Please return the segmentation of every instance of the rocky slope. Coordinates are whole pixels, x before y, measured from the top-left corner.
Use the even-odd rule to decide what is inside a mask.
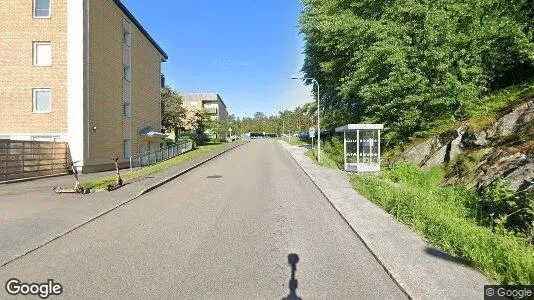
[[[470,128],[470,124],[466,123],[451,131],[442,133],[438,136],[429,139],[403,152],[395,158],[392,162],[409,161],[423,168],[428,168],[442,164],[446,165],[449,171],[445,183],[450,184],[459,180],[480,190],[492,183],[496,178],[501,177],[508,181],[515,191],[523,190],[534,187],[534,98],[530,97],[520,104],[504,110],[489,127],[476,131]],[[463,165],[466,159],[473,164],[471,171],[467,174]]]

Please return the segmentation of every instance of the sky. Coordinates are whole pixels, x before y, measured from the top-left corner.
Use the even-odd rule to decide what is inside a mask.
[[[250,116],[259,111],[268,115],[277,114],[280,109],[292,109],[307,102],[312,101],[311,86],[304,86],[301,81],[291,80],[291,75],[302,76],[300,72],[304,60],[303,49],[303,37],[299,34],[298,23],[301,6],[299,0],[173,0],[121,0],[170,58],[161,66],[167,83],[180,92],[187,93],[219,93],[226,105],[229,113],[239,117]]]

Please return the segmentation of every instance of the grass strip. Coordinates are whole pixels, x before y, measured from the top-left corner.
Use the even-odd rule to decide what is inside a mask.
[[[195,149],[159,163],[130,172],[125,172],[121,173],[121,176],[125,182],[132,181],[155,173],[168,168],[199,157],[207,153],[212,152],[224,145],[223,143],[212,143],[205,145],[199,146]],[[116,179],[116,174],[88,181],[82,184],[84,188],[92,191],[106,188],[108,184],[114,183]]]
[[[286,138],[283,139],[291,145],[294,146],[302,146],[307,145],[311,143],[309,140],[303,140],[297,137],[291,137],[290,139]]]
[[[385,170],[381,176],[352,176],[351,181],[354,187],[364,196],[407,225],[426,238],[429,243],[452,255],[459,257],[472,266],[483,272],[488,278],[503,284],[522,284],[529,285],[534,284],[534,248],[523,240],[512,235],[504,235],[496,233],[485,227],[477,225],[468,215],[465,204],[474,194],[465,188],[453,187],[439,187],[440,175],[441,170],[434,170],[424,173],[408,172],[401,174],[395,170],[391,171]]]

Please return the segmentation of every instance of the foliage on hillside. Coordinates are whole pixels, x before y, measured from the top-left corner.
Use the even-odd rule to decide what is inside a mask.
[[[303,70],[307,76],[316,78],[321,85],[321,97],[325,107],[325,123],[331,127],[350,122],[385,122],[387,129],[384,136],[386,146],[394,146],[406,141],[416,132],[423,132],[440,124],[448,124],[465,117],[466,108],[477,102],[486,92],[521,82],[534,73],[534,53],[531,3],[527,0],[469,0],[463,1],[441,0],[428,1],[372,0],[353,1],[345,0],[303,0],[304,8],[300,23],[305,37],[305,64]]]

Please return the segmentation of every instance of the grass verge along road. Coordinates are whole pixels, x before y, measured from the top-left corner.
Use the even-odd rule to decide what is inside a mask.
[[[144,177],[184,162],[192,160],[205,154],[215,150],[224,145],[224,143],[212,143],[200,146],[195,149],[182,154],[157,164],[153,165],[130,172],[124,172],[120,174],[124,181],[130,181]],[[85,182],[82,184],[84,188],[93,191],[106,188],[108,184],[114,183],[116,179],[116,175],[112,175]]]

